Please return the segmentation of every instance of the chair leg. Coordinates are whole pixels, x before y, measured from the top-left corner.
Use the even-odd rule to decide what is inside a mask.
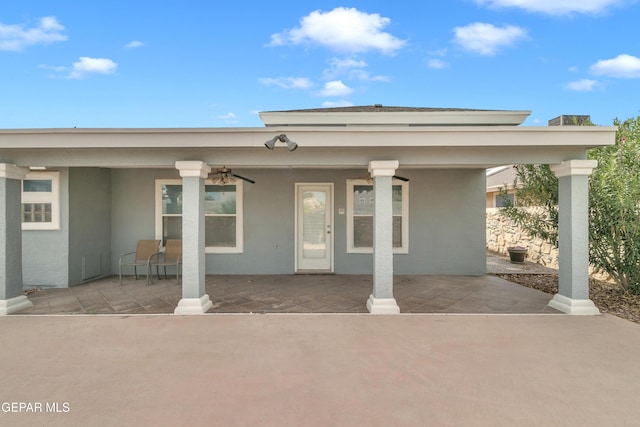
[[[122,280],[122,267],[120,264],[119,269],[119,283],[121,287],[123,285]]]
[[[137,270],[137,266],[134,265],[134,272],[135,280],[138,280]]]

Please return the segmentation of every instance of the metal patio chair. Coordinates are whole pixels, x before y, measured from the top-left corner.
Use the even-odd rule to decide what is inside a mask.
[[[159,251],[160,244],[160,240],[139,240],[137,243],[137,247],[135,252],[130,252],[122,255],[119,261],[119,277],[120,285],[122,285],[122,277],[123,267],[129,266],[134,268],[135,279],[138,280],[137,267],[146,267],[147,284],[149,284],[152,273],[150,262],[151,257]],[[132,260],[128,260],[128,258],[133,258]]]
[[[180,284],[180,269],[182,262],[182,239],[167,239],[165,247],[165,252],[159,252],[153,255],[150,259],[151,270],[155,266],[158,279],[160,281],[160,272],[159,268],[161,265],[164,269],[164,273],[165,279],[168,279],[167,272],[167,267],[175,267],[175,271],[177,283]],[[153,283],[153,272],[152,270],[151,283]]]

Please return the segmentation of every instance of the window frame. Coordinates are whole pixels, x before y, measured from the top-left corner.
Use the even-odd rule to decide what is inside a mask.
[[[205,253],[210,254],[222,254],[243,253],[243,182],[239,179],[234,183],[230,183],[225,185],[236,185],[236,243],[235,247],[205,246]],[[164,216],[177,217],[183,214],[162,214],[162,189],[163,185],[178,185],[182,186],[183,180],[179,179],[155,179],[155,233],[156,239],[162,240],[162,228]],[[205,214],[205,217],[226,216],[234,216],[230,214],[221,215],[213,214]],[[204,185],[214,185],[213,180],[207,179]]]
[[[21,210],[21,218],[22,230],[61,230],[60,205],[60,172],[56,171],[30,171],[21,182],[21,208],[25,204],[30,204],[47,203],[51,204],[51,222],[23,222],[24,214]],[[24,181],[28,180],[46,180],[51,181],[51,192],[24,192]]]
[[[354,247],[354,216],[361,216],[359,215],[354,215],[354,186],[363,185],[374,185],[369,179],[348,179],[346,189],[346,232],[347,242],[346,253],[358,253],[369,254],[373,253],[373,247]],[[402,181],[394,178],[391,185],[397,186],[401,186],[402,196],[402,215],[392,215],[402,217],[402,246],[393,248],[393,254],[409,254],[409,182]]]

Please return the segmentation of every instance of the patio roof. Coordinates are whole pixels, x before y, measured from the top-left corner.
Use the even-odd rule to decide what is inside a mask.
[[[0,130],[0,155],[3,159],[20,165],[54,167],[77,166],[122,167],[174,167],[176,160],[200,159],[212,165],[225,165],[229,167],[251,167],[352,168],[365,167],[371,159],[398,159],[402,168],[447,167],[452,168],[465,167],[484,168],[513,163],[558,163],[565,160],[585,158],[588,148],[614,144],[616,127],[605,127],[439,126],[434,127],[372,126],[330,127],[322,126],[284,127],[240,128],[136,129],[34,129]],[[289,152],[282,146],[270,151],[263,146],[266,141],[283,132],[292,140],[297,142],[300,148],[294,152]]]

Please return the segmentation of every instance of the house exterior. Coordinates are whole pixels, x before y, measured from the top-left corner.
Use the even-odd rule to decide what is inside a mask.
[[[367,305],[372,313],[398,313],[393,293],[393,274],[446,275],[485,275],[485,239],[486,168],[515,163],[548,163],[560,178],[560,291],[549,304],[569,313],[597,313],[588,295],[587,178],[596,163],[585,159],[588,148],[615,143],[615,127],[520,127],[530,111],[512,111],[391,107],[375,106],[265,112],[259,114],[266,126],[257,128],[125,129],[0,129],[0,313],[12,313],[30,305],[22,289],[37,286],[67,287],[117,273],[119,256],[134,249],[138,239],[183,238],[183,297],[175,312],[179,314],[204,313],[211,304],[203,286],[205,274],[283,274],[306,273],[373,274],[374,286]]]
[[[514,165],[505,165],[487,170],[486,179],[486,208],[498,208],[504,206],[503,196],[501,194],[502,190],[506,190],[506,196],[510,198],[513,203],[515,200],[515,192],[514,183],[517,177],[517,173]]]

